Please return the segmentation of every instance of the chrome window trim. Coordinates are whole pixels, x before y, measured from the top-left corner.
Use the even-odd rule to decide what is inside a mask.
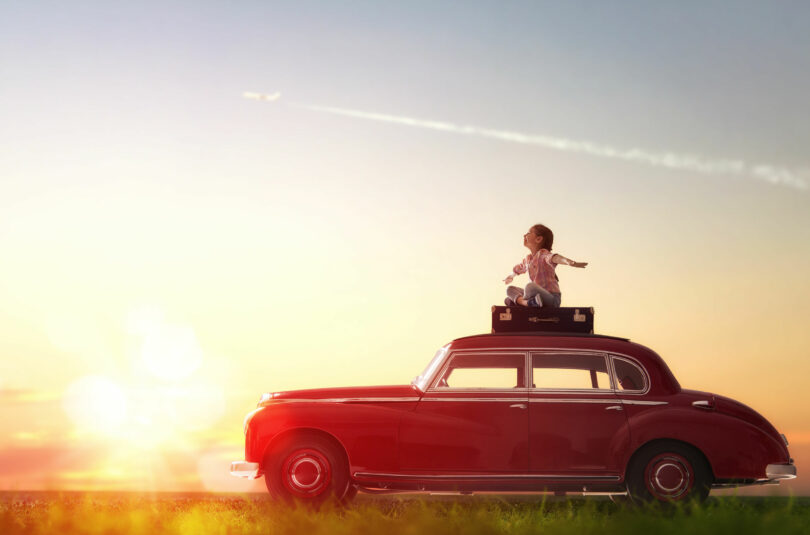
[[[570,350],[564,351],[556,350],[543,349],[530,352],[529,359],[529,366],[531,371],[530,384],[534,384],[532,362],[534,354],[555,354],[564,353],[588,356],[601,356],[605,361],[606,372],[610,383],[610,388],[572,388],[568,389],[560,388],[531,388],[530,393],[574,393],[578,394],[587,393],[615,393],[616,391],[614,378],[611,371],[609,355],[605,352],[589,350]]]
[[[458,356],[473,355],[479,356],[494,355],[521,355],[524,360],[524,381],[527,381],[526,377],[527,357],[527,351],[520,349],[503,349],[503,350],[487,348],[483,348],[480,350],[467,350],[449,351],[444,361],[432,378],[425,393],[447,392],[460,393],[465,391],[476,392],[490,392],[494,393],[503,392],[515,392],[528,391],[527,387],[503,388],[468,388],[438,387],[436,384],[446,371],[453,359]]]
[[[609,358],[611,373],[612,392],[620,395],[639,396],[647,394],[652,386],[647,370],[635,357],[616,351],[603,351],[588,349],[556,348],[550,347],[539,348],[533,347],[493,347],[489,348],[450,350],[445,354],[444,361],[426,383],[429,387],[424,392],[430,392],[435,382],[440,376],[450,357],[457,352],[462,353],[499,353],[508,352],[529,354],[536,352],[579,353],[606,354]],[[642,391],[624,391],[615,389],[615,372],[613,368],[613,357],[623,358],[630,361],[641,369],[648,387]],[[527,367],[531,366],[530,358],[526,358]],[[530,393],[541,389],[529,389]],[[521,389],[508,389],[508,391],[518,391]],[[577,394],[588,390],[577,390]],[[496,392],[495,389],[486,391]]]
[[[451,474],[400,474],[384,473],[362,472],[355,472],[352,477],[359,478],[371,478],[394,479],[417,480],[470,480],[493,479],[529,479],[552,480],[556,479],[569,480],[588,480],[617,481],[621,479],[620,476],[610,476],[585,474],[581,475],[559,474],[459,474],[455,475]]]
[[[628,395],[643,395],[649,392],[651,385],[651,380],[645,367],[635,359],[629,356],[610,353],[610,369],[615,381],[614,386],[617,394]],[[645,383],[644,387],[640,390],[621,390],[617,388],[618,384],[618,379],[616,374],[614,362],[616,359],[628,362],[638,368],[642,372],[642,376]]]
[[[414,379],[411,383],[419,389],[422,393],[426,392],[432,381],[437,369],[443,365],[448,356],[450,343],[448,343],[438,349],[424,371],[429,372],[427,377],[423,377],[421,374]],[[438,364],[434,368],[432,374],[430,374],[430,366],[435,358],[439,356],[441,353],[441,358]]]

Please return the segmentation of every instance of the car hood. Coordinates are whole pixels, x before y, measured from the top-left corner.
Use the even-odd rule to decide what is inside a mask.
[[[357,399],[384,400],[390,398],[412,398],[416,400],[420,397],[420,393],[414,385],[393,385],[387,386],[343,387],[284,391],[272,393],[272,400],[302,400],[311,399],[316,400],[331,399],[338,400]]]

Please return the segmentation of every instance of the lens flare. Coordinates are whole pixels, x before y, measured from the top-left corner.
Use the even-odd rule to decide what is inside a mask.
[[[160,325],[144,334],[141,357],[148,370],[155,376],[166,381],[177,381],[189,377],[200,365],[202,361],[202,352],[194,332],[190,327],[170,325]]]
[[[63,397],[63,408],[78,430],[86,432],[102,434],[109,434],[117,432],[125,422],[127,410],[127,399],[122,389],[114,382],[106,377],[90,375],[80,378],[68,386]]]

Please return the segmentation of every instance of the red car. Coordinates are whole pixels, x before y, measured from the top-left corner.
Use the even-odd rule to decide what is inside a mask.
[[[623,338],[582,334],[506,333],[462,337],[440,349],[425,369],[410,385],[302,390],[263,394],[257,409],[245,417],[245,461],[232,462],[232,475],[253,478],[264,476],[268,490],[276,498],[315,503],[349,499],[358,491],[402,490],[419,491],[534,491],[626,493],[635,501],[704,499],[712,488],[774,483],[797,476],[785,438],[759,413],[737,401],[710,393],[682,389],[664,361],[652,350]]]

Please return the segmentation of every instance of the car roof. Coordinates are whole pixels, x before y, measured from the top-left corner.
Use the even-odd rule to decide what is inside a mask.
[[[487,333],[466,336],[455,339],[454,342],[467,339],[483,337],[515,337],[519,336],[524,337],[528,336],[547,337],[565,337],[588,338],[598,338],[618,340],[628,342],[629,338],[620,337],[608,335],[588,333],[560,332],[547,332],[525,331],[513,332]]]

